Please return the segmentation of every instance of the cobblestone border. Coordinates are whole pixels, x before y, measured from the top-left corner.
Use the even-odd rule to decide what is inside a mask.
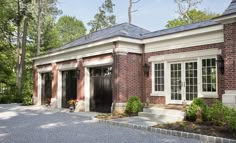
[[[204,142],[211,143],[236,143],[236,140],[223,138],[219,137],[210,136],[198,134],[185,132],[173,130],[164,129],[152,127],[143,126],[141,125],[137,125],[126,123],[122,123],[115,121],[107,120],[103,120],[99,119],[98,121],[99,123],[103,123],[113,125],[115,126],[126,127],[148,131],[162,134],[175,136],[187,138],[191,138],[199,140]]]

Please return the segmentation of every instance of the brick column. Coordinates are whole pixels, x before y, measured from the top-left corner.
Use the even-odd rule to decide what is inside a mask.
[[[80,76],[78,80],[77,78],[77,99],[79,100],[77,105],[76,107],[76,111],[79,112],[84,112],[85,110],[85,102],[84,87],[84,78],[85,80],[84,72],[83,61],[84,60],[81,59],[77,60],[78,67],[77,67],[79,71],[80,69]]]
[[[224,61],[225,69],[224,76],[225,88],[225,93],[223,96],[223,103],[232,107],[236,107],[236,23],[232,23],[228,24],[225,24],[224,27],[224,49]]]
[[[128,95],[127,94],[128,90],[127,89],[128,85],[127,81],[128,69],[127,71],[128,67],[127,60],[128,60],[127,55],[127,53],[116,53],[116,55],[114,55],[113,72],[113,111],[121,113],[125,111],[126,103],[128,99]]]
[[[54,62],[54,64],[52,64],[52,73],[53,77],[52,82],[52,94],[51,103],[51,107],[57,107],[57,96],[58,82],[58,75],[57,66]]]

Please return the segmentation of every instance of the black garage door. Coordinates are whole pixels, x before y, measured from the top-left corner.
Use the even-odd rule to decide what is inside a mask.
[[[99,67],[95,68],[91,68],[90,71],[90,111],[100,112],[105,113],[109,113],[111,112],[112,98],[112,67]]]

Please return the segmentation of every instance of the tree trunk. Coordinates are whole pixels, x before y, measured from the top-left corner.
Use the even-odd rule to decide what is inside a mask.
[[[20,51],[21,47],[20,44],[21,46],[20,39],[20,29],[21,25],[20,12],[20,1],[18,0],[17,3],[17,9],[18,13],[17,18],[17,42],[16,57],[16,86],[17,90],[18,90],[20,86],[19,83],[19,75],[18,77],[19,73],[20,59]]]
[[[24,21],[23,33],[22,42],[22,47],[20,57],[19,69],[18,78],[19,78],[18,81],[19,82],[18,85],[19,85],[18,89],[17,94],[20,95],[22,94],[23,80],[24,71],[25,67],[25,56],[26,50],[27,36],[28,22],[28,18],[26,17]]]
[[[132,14],[131,16],[132,10],[132,4],[133,4],[132,0],[129,0],[129,4],[128,13],[129,24],[131,24],[132,20]]]
[[[40,53],[40,45],[41,41],[40,43],[41,39],[41,0],[38,0],[38,8],[37,23],[37,53],[35,54],[39,55]]]

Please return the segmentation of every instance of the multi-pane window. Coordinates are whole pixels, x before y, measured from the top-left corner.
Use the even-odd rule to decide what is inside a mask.
[[[216,80],[217,76],[216,71],[216,60],[215,58],[211,58],[209,59],[203,59],[202,62],[202,88],[203,92],[216,92]]]
[[[154,79],[155,77],[154,86],[154,90],[158,92],[159,91],[164,91],[164,63],[156,63],[158,64],[154,64]]]

